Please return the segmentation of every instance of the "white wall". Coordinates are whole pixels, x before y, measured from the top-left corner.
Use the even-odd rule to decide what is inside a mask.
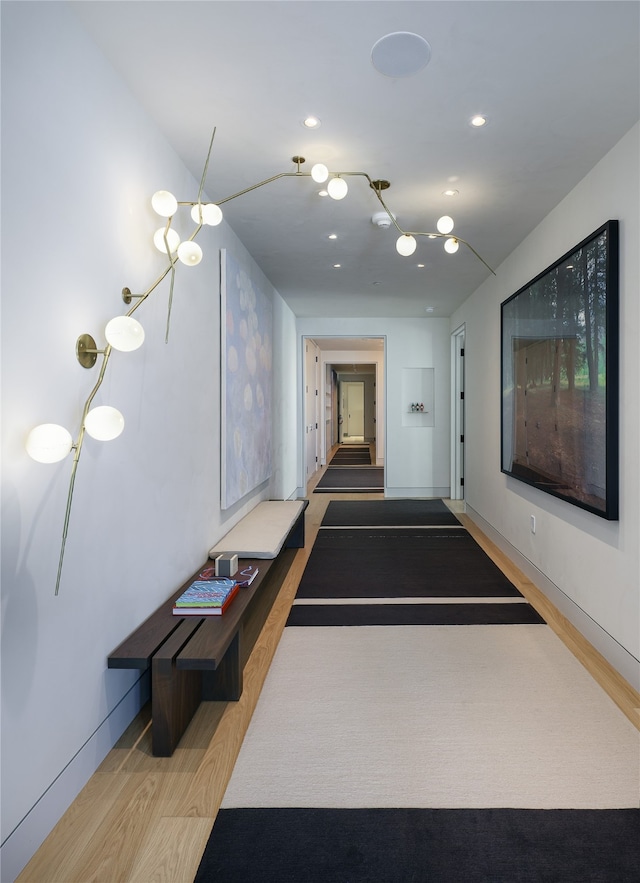
[[[498,269],[497,276],[487,281],[451,319],[452,330],[465,322],[466,406],[466,453],[465,496],[470,509],[511,555],[516,553],[532,577],[629,680],[639,685],[638,662],[640,655],[640,528],[639,415],[640,361],[638,357],[640,268],[638,244],[640,240],[639,130],[636,125],[529,236]],[[500,303],[609,219],[620,219],[620,521],[611,523],[503,475],[500,469]],[[530,514],[536,517],[536,535],[530,532]]]
[[[385,478],[385,495],[392,497],[448,496],[450,477],[450,411],[449,398],[450,376],[450,346],[449,323],[447,319],[297,319],[298,334],[302,337],[386,337],[384,397],[385,417],[383,443],[379,421],[377,430],[378,442],[384,446]],[[403,426],[403,415],[408,405],[401,396],[403,368],[435,368],[435,425],[431,427]],[[356,353],[368,361],[375,361],[375,353]],[[332,353],[330,361],[338,361]]]
[[[1,881],[13,879],[135,714],[145,694],[135,672],[106,670],[107,654],[204,561],[209,547],[257,500],[270,495],[289,496],[295,492],[295,324],[291,313],[264,278],[264,289],[274,297],[274,398],[281,401],[274,419],[274,479],[226,514],[220,512],[219,417],[219,248],[226,248],[248,262],[249,255],[228,227],[204,228],[197,237],[205,256],[197,267],[178,266],[169,343],[164,342],[168,295],[168,278],[136,314],[147,332],[144,347],[131,354],[114,353],[94,404],[113,404],[127,420],[123,436],[108,444],[86,439],[77,475],[59,597],[54,592],[71,459],[49,467],[33,462],[23,449],[28,429],[41,422],[60,422],[76,437],[83,405],[98,376],[98,367],[85,371],[74,358],[78,334],[89,331],[101,347],[105,322],[127,310],[119,295],[124,285],[142,293],[166,266],[149,241],[159,222],[148,201],[155,190],[166,187],[183,199],[195,199],[199,188],[63,3],[2,4],[2,863]]]

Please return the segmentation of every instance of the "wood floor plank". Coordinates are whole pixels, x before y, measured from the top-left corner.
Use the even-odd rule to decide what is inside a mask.
[[[149,835],[134,865],[128,878],[129,883],[192,883],[198,868],[199,862],[209,837],[214,819],[200,818],[172,818],[160,818],[156,825],[149,831]]]

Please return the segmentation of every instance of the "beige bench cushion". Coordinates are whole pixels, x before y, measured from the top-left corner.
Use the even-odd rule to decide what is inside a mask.
[[[304,501],[264,501],[260,503],[244,517],[210,550],[209,557],[214,558],[223,553],[234,553],[243,558],[275,558],[280,551],[288,534],[304,507]]]

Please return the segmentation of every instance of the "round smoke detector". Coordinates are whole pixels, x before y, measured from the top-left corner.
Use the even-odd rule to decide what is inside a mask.
[[[371,219],[372,223],[376,226],[383,229],[388,229],[392,224],[392,220],[389,215],[386,211],[379,211],[381,212],[374,213]]]

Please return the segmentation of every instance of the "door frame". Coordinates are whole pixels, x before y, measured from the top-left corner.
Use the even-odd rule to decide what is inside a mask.
[[[464,323],[451,334],[451,433],[451,458],[450,499],[455,500],[465,500],[464,480],[465,464],[465,371],[464,363],[465,355],[465,325]]]

